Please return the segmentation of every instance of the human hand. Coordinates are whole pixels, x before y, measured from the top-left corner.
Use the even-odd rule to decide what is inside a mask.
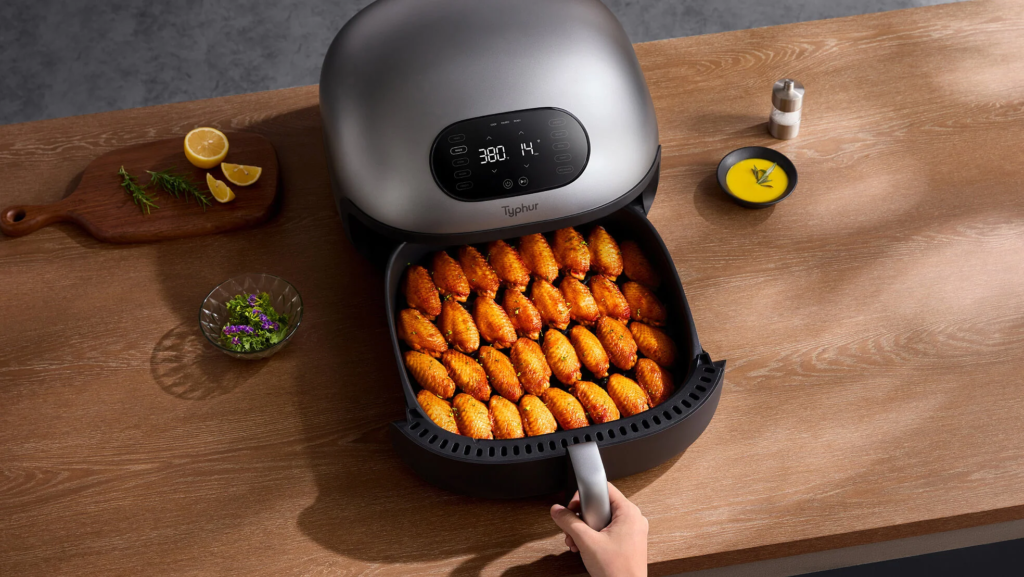
[[[599,532],[590,528],[577,514],[581,510],[578,491],[567,507],[556,504],[551,507],[550,516],[566,535],[565,544],[574,552],[579,552],[589,573],[596,577],[647,576],[647,541],[649,525],[637,506],[632,503],[612,484],[608,483],[612,519],[609,525]]]

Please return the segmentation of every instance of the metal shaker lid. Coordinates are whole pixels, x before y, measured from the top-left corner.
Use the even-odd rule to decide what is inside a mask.
[[[802,102],[805,90],[803,85],[799,82],[789,78],[776,81],[773,86],[772,99],[773,106],[777,109],[783,112],[796,112],[802,108]]]

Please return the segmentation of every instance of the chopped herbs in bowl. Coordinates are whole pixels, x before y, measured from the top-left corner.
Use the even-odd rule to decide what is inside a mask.
[[[221,342],[225,347],[238,352],[256,352],[277,344],[287,335],[288,318],[274,310],[268,293],[264,292],[259,294],[238,294],[226,304],[229,314],[228,321],[222,329]]]
[[[200,326],[207,339],[218,348],[233,357],[251,360],[265,358],[279,351],[294,334],[301,321],[302,313],[302,300],[294,287],[279,277],[266,274],[249,274],[230,279],[217,287],[207,296],[200,311]]]

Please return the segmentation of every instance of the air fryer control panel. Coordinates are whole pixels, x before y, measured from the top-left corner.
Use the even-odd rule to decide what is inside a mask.
[[[589,142],[587,134],[581,123],[567,111],[551,108],[541,108],[498,114],[461,121],[448,126],[435,139],[431,154],[432,173],[439,186],[449,195],[462,201],[479,201],[522,195],[565,186],[577,178],[585,168],[589,157]]]

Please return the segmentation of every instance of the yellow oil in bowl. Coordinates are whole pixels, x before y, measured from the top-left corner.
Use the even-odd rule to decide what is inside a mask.
[[[743,200],[753,203],[762,203],[774,201],[786,192],[789,182],[789,178],[785,171],[775,163],[763,159],[751,158],[737,162],[728,170],[726,178],[726,185],[730,193]]]

